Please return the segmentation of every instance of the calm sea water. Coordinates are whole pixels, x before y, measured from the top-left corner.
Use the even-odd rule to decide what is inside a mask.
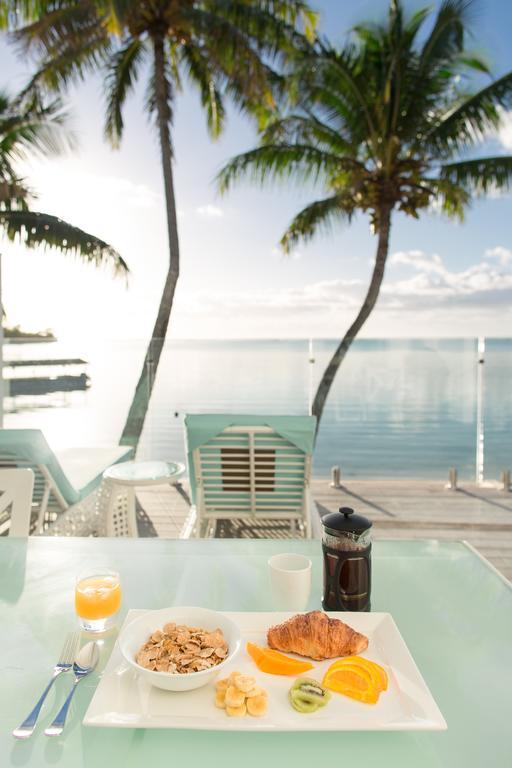
[[[340,465],[344,477],[379,477],[446,478],[450,466],[457,467],[461,476],[469,479],[475,474],[477,361],[476,340],[362,340],[355,343],[339,373],[325,411],[315,453],[314,474],[325,476],[333,465]],[[183,418],[186,412],[306,413],[316,384],[336,342],[314,341],[312,364],[308,341],[259,341],[172,341],[164,350],[138,455],[142,458],[184,459]],[[119,342],[97,345],[76,342],[72,344],[7,345],[6,358],[81,357],[89,361],[87,371],[92,380],[88,392],[9,401],[5,426],[42,428],[53,446],[104,444],[118,441],[145,351],[144,342]],[[498,478],[501,470],[512,467],[512,339],[486,340],[484,375],[485,474],[488,479]]]

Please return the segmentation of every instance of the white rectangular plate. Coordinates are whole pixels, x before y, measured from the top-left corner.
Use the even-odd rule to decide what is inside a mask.
[[[335,692],[326,707],[307,715],[296,712],[289,703],[287,693],[295,678],[261,673],[244,650],[247,640],[266,647],[266,632],[269,627],[285,620],[294,614],[253,612],[249,613],[226,613],[238,625],[242,634],[242,649],[238,657],[221,674],[222,678],[235,669],[256,676],[258,684],[268,690],[269,712],[262,718],[247,716],[240,718],[227,717],[225,711],[214,707],[214,683],[190,692],[167,692],[153,687],[141,679],[124,661],[116,644],[83,720],[85,726],[187,729],[268,732],[303,730],[317,731],[394,730],[445,730],[446,723],[389,613],[356,613],[328,614],[336,618],[341,618],[356,630],[369,636],[369,647],[363,655],[383,665],[389,673],[389,689],[381,695],[377,705],[363,704]],[[321,680],[331,661],[314,662],[314,668],[307,675]],[[141,614],[142,610],[129,610],[124,626]]]

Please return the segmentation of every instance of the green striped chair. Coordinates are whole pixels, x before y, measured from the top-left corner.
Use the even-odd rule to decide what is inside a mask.
[[[33,503],[35,518],[31,524],[31,532],[40,534],[65,511],[76,513],[77,520],[80,516],[92,517],[95,511],[96,491],[101,481],[104,470],[113,464],[133,458],[133,448],[124,446],[98,446],[70,448],[57,452],[52,450],[41,431],[36,429],[0,429],[0,468],[31,468],[35,476]]]
[[[312,503],[309,486],[316,420],[310,416],[258,416],[223,414],[186,415],[185,422],[189,475],[193,508],[196,514],[194,531],[196,536],[212,535],[219,520],[243,521],[249,526],[268,521],[286,521],[293,535],[299,529],[305,537],[312,537]]]

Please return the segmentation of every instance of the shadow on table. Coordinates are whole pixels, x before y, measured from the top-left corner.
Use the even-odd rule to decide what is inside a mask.
[[[2,558],[0,564],[0,601],[12,603],[16,603],[19,599],[23,592],[25,584],[25,578],[28,540],[25,538],[9,537],[2,549]]]

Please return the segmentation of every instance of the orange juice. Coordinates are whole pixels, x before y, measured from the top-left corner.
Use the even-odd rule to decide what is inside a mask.
[[[75,606],[77,615],[81,618],[93,621],[104,619],[112,616],[119,610],[121,602],[121,588],[117,574],[109,575],[94,575],[79,580],[76,585],[75,596]]]

